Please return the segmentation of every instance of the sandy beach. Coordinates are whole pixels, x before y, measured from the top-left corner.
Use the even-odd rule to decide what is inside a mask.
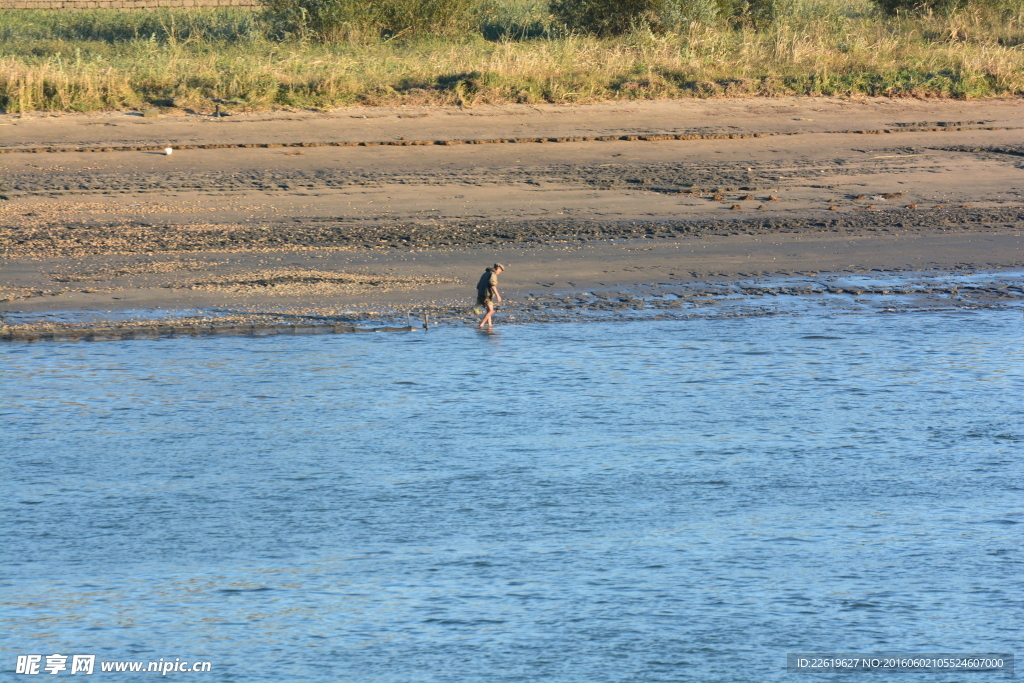
[[[1014,271],[1024,265],[1024,109],[1018,100],[960,101],[803,99],[716,100],[460,109],[348,109],[331,112],[275,112],[218,118],[167,112],[156,118],[127,113],[0,118],[2,309],[5,333],[59,328],[253,321],[392,322],[411,315],[466,322],[475,281],[484,266],[497,260],[509,266],[502,280],[506,316],[556,305],[560,309],[651,296],[756,279],[880,272],[958,273]],[[1020,285],[981,286],[973,302],[1019,300]],[[951,301],[956,285],[922,292]]]

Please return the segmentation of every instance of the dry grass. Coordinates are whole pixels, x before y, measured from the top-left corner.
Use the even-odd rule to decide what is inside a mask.
[[[1024,94],[1024,8],[1015,14],[960,10],[951,16],[885,16],[866,0],[797,0],[768,25],[692,23],[679,32],[656,35],[644,30],[611,39],[558,33],[538,5],[522,5],[520,15],[509,14],[460,40],[425,37],[389,40],[374,37],[327,44],[270,39],[255,16],[209,10],[148,15],[148,36],[128,25],[106,31],[101,10],[96,10],[91,32],[58,26],[69,19],[50,12],[0,11],[0,107],[9,112],[119,110],[157,104],[212,108],[208,98],[235,100],[251,107],[333,107],[349,105],[458,104],[521,102],[575,103],[603,100],[756,95],[866,95],[965,98]]]

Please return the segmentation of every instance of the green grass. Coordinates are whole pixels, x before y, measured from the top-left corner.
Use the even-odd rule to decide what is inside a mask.
[[[255,108],[364,105],[477,104],[519,102],[579,103],[605,100],[758,95],[866,95],[970,98],[1024,94],[1024,12],[1019,3],[1011,11],[957,10],[948,16],[883,13],[867,0],[788,0],[771,22],[707,20],[656,33],[642,27],[620,36],[601,37],[575,34],[553,17],[542,0],[474,5],[472,21],[457,34],[440,35],[393,26],[355,26],[325,42],[286,28],[269,16],[240,10],[76,11],[0,10],[0,108],[7,112],[119,110],[157,103],[212,110],[209,98],[235,99]]]

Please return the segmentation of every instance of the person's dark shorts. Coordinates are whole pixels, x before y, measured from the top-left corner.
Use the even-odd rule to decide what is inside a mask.
[[[492,298],[489,293],[481,292],[478,294],[477,305],[485,306],[490,306],[492,302]]]

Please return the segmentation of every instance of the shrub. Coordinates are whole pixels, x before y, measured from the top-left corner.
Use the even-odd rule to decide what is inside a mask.
[[[563,22],[568,29],[601,35],[611,35],[624,33],[640,24],[656,27],[660,22],[664,0],[551,0],[551,11],[559,21]]]
[[[250,10],[235,8],[194,8],[184,12],[179,8],[165,8],[147,10],[93,9],[86,11],[41,10],[5,10],[0,18],[0,42],[8,48],[15,43],[44,44],[48,41],[81,44],[91,42],[118,44],[133,40],[147,39],[162,43],[191,41],[198,42],[220,41],[239,42],[255,40],[262,37],[262,28]]]
[[[1021,14],[1024,10],[1024,0],[873,0],[874,4],[887,14],[894,15],[900,13],[931,13],[943,16],[947,16],[961,10],[969,10],[1000,14]]]
[[[364,36],[391,37],[402,35],[428,34],[454,36],[473,28],[481,11],[481,0],[376,0],[372,3],[365,0],[264,0],[265,16],[278,32],[326,42],[357,39]]]
[[[568,30],[599,35],[616,35],[639,29],[647,29],[657,32],[680,30],[695,22],[709,24],[724,19],[759,22],[772,20],[786,0],[551,0],[551,12]]]

